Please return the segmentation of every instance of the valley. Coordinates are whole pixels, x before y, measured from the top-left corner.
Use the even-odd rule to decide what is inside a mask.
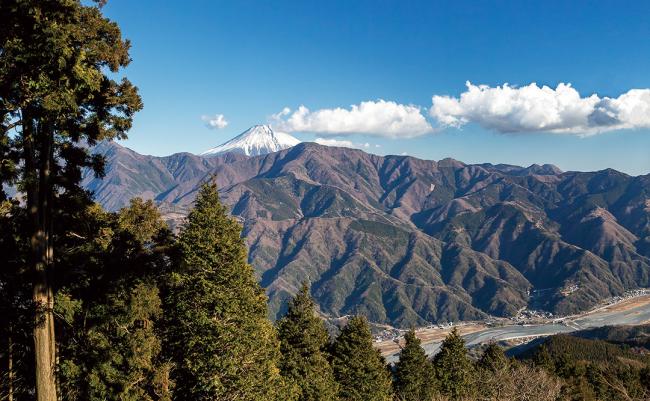
[[[515,321],[515,319],[503,319],[489,323],[481,322],[470,322],[456,324],[457,328],[470,347],[495,341],[515,341],[519,344],[538,338],[592,328],[607,326],[615,326],[640,325],[650,323],[650,291],[644,289],[622,299],[607,303],[587,312],[561,318],[553,318],[537,319],[529,321]],[[438,351],[443,340],[451,330],[452,326],[423,328],[416,330],[417,337],[421,339],[423,347],[428,355],[433,355]],[[398,359],[399,349],[404,340],[400,335],[393,338],[375,342],[375,347],[380,350],[389,362],[394,362]]]
[[[269,297],[270,316],[276,318],[284,313],[287,301],[305,281],[309,283],[321,315],[332,318],[361,313],[374,323],[403,328],[451,322],[513,317],[524,308],[563,317],[592,309],[602,301],[639,288],[650,288],[650,175],[633,177],[611,169],[593,172],[563,172],[553,165],[520,166],[464,163],[451,159],[433,161],[404,156],[379,156],[358,150],[302,143],[280,151],[251,156],[238,151],[203,157],[184,152],[164,157],[145,156],[112,142],[98,144],[93,151],[106,157],[106,176],[101,180],[86,172],[82,183],[107,210],[118,210],[135,197],[155,200],[171,227],[177,230],[190,209],[199,183],[216,179],[222,198],[241,225],[249,248],[249,259]],[[254,144],[273,143],[275,138],[255,138]],[[256,135],[272,135],[272,131],[255,128]],[[250,147],[252,141],[239,138]]]
[[[137,2],[102,0],[0,0],[0,401],[575,401],[650,401],[650,96],[648,47],[650,2],[319,1]]]

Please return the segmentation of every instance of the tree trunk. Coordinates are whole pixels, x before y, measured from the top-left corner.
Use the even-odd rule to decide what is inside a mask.
[[[14,384],[13,357],[13,328],[10,322],[8,329],[8,342],[7,365],[8,372],[7,395],[7,401],[13,401]]]
[[[33,331],[36,368],[36,387],[37,401],[57,401],[55,374],[55,348],[53,302],[53,291],[49,278],[52,261],[52,254],[50,232],[51,205],[49,201],[52,189],[50,180],[52,152],[52,142],[51,133],[43,132],[43,128],[40,124],[35,128],[30,118],[24,118],[25,162],[25,169],[28,176],[26,188],[27,202],[27,207],[32,226],[31,244],[32,258],[32,265],[34,274],[33,285],[33,300],[36,308],[34,329]],[[37,158],[34,140],[36,136],[36,131],[40,131],[39,140],[41,148]]]

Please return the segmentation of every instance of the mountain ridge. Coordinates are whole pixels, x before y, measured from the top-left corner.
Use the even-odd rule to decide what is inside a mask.
[[[378,156],[355,149],[327,147],[312,143],[302,143],[282,151],[254,157],[230,153],[213,157],[179,154],[158,158],[107,146],[98,150],[107,155],[107,177],[101,182],[86,174],[84,184],[106,208],[114,210],[126,204],[131,196],[143,196],[157,201],[172,225],[178,225],[191,206],[197,185],[215,175],[223,200],[242,223],[250,252],[249,257],[269,295],[272,314],[282,313],[288,299],[305,280],[312,284],[312,292],[322,312],[333,317],[360,312],[376,322],[406,327],[444,321],[512,315],[523,307],[540,308],[562,315],[589,308],[601,300],[633,288],[650,286],[650,206],[650,175],[633,177],[607,169],[596,172],[561,172],[553,166],[470,165],[451,159],[431,161],[405,156]],[[550,288],[542,298],[535,291]]]

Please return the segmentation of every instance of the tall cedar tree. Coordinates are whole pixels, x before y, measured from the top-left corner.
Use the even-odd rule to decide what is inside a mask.
[[[395,376],[394,385],[396,398],[400,401],[409,401],[432,400],[435,389],[435,377],[432,363],[428,359],[424,350],[421,346],[421,342],[416,336],[414,330],[409,330],[405,335],[405,344],[400,352],[399,359],[395,366]]]
[[[441,393],[455,400],[472,395],[472,390],[473,365],[467,354],[464,341],[455,327],[442,343],[439,353],[434,358],[434,365],[438,387]]]
[[[353,317],[343,329],[332,346],[332,366],[335,377],[340,386],[339,396],[342,401],[387,401],[392,399],[392,381],[390,373],[381,354],[373,346],[370,328],[364,317]]]
[[[33,300],[37,306],[33,333],[36,370],[36,398],[40,401],[57,401],[55,377],[54,291],[52,283],[54,271],[53,229],[58,223],[52,220],[56,208],[63,206],[56,200],[63,192],[78,190],[82,167],[91,167],[101,173],[101,161],[89,156],[82,142],[91,145],[97,141],[124,137],[131,124],[132,115],[141,108],[141,101],[134,86],[126,79],[116,83],[106,72],[114,73],[129,63],[129,42],[122,39],[118,26],[102,16],[99,7],[85,5],[79,0],[1,0],[0,5],[0,125],[0,139],[3,164],[3,183],[16,183],[24,194],[30,223],[29,232],[31,255],[29,262],[33,272]]]
[[[169,319],[167,336],[173,360],[177,363],[173,372],[177,383],[176,400],[256,400],[265,401],[288,398],[277,365],[280,357],[278,340],[273,325],[267,317],[267,297],[255,278],[253,269],[247,262],[247,252],[241,234],[241,226],[228,215],[214,184],[205,184],[200,188],[194,207],[180,233],[178,241],[181,255],[180,269],[172,274],[167,304]]]
[[[324,401],[337,400],[338,387],[333,375],[332,369],[327,358],[326,349],[329,345],[329,336],[322,320],[315,315],[314,302],[309,294],[309,288],[305,283],[300,291],[289,304],[287,313],[277,324],[281,350],[280,371],[289,383],[295,384],[298,388],[300,401]]]

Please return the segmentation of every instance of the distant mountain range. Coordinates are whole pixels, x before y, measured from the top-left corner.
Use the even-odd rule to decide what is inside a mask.
[[[103,206],[113,211],[125,205],[134,196],[155,199],[172,225],[178,225],[191,206],[199,184],[215,174],[224,201],[244,226],[244,234],[250,249],[249,257],[269,295],[272,314],[282,313],[287,300],[305,281],[311,283],[313,295],[323,313],[332,317],[361,313],[374,322],[406,327],[413,325],[511,315],[526,307],[567,314],[585,310],[605,298],[620,294],[629,289],[650,286],[650,175],[635,177],[610,169],[594,172],[563,172],[554,166],[470,165],[451,159],[432,161],[403,156],[376,156],[359,150],[304,143],[273,153],[253,157],[234,151],[208,157],[180,153],[165,157],[145,156],[114,143],[102,143],[93,150],[106,156],[106,177],[101,181],[86,173],[83,183]]]

